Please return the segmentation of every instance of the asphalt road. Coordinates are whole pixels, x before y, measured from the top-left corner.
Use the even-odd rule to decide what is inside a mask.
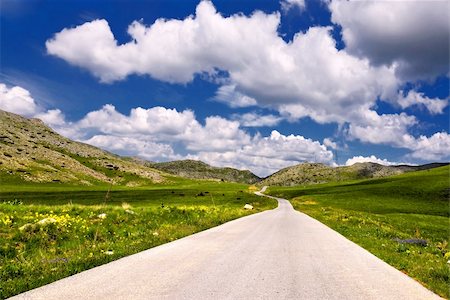
[[[392,299],[440,299],[437,296],[410,278],[319,222],[294,210],[289,202],[278,198],[279,208],[239,219],[211,229],[113,262],[81,273],[14,297],[14,299],[202,299]]]

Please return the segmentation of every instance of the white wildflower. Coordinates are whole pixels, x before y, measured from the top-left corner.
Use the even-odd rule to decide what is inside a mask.
[[[104,213],[102,213],[97,216],[97,217],[101,219],[105,219],[107,215]]]
[[[245,204],[244,207],[244,209],[251,210],[253,209],[253,206],[249,204]]]
[[[55,219],[50,217],[51,218],[45,218],[39,221],[38,224],[41,225],[46,225],[51,223],[55,223],[56,221]]]

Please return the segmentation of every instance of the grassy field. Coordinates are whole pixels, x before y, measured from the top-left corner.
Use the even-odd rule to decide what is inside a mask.
[[[442,167],[434,169],[395,176],[388,178],[288,188],[272,187],[268,190],[269,194],[289,199],[295,208],[315,218],[360,245],[391,265],[419,281],[425,286],[444,297],[450,298],[449,285],[449,267],[450,251],[448,246],[449,236],[449,215],[450,167]],[[409,239],[426,239],[427,245],[418,245],[397,241]]]
[[[59,184],[17,184],[11,182],[3,184],[0,195],[0,298],[5,298],[122,257],[168,242],[249,214],[276,207],[276,201],[253,195],[247,185],[204,181],[194,181],[183,180],[167,185],[158,185],[136,188],[130,188],[113,186],[109,194],[107,185],[88,187]],[[246,202],[255,206],[252,211],[242,209]]]

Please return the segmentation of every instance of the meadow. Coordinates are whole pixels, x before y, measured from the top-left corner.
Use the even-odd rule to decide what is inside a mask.
[[[446,298],[450,298],[449,281],[450,268],[449,231],[449,218],[450,166],[410,173],[386,178],[292,187],[270,187],[266,193],[291,200],[295,209],[307,214],[325,224],[393,266],[417,280],[429,289]]]
[[[171,184],[132,188],[104,185],[87,187],[58,184],[17,184],[13,182],[4,182],[0,195],[0,298],[5,298],[102,264],[221,224],[236,218],[276,207],[276,201],[254,195],[255,188],[240,184],[206,181],[182,180]],[[245,203],[253,204],[254,210],[243,210]]]

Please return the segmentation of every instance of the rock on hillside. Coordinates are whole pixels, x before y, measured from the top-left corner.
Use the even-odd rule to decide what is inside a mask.
[[[386,166],[374,163],[357,163],[351,166],[333,167],[318,163],[304,163],[285,168],[277,172],[262,180],[259,185],[269,185],[288,186],[313,184],[370,178],[379,178],[415,171],[428,169],[446,165],[449,163],[436,163],[419,166],[410,166],[406,165],[392,166]]]
[[[194,179],[212,179],[250,184],[258,182],[260,178],[254,174],[247,170],[239,170],[231,168],[224,168],[214,167],[200,161],[192,160],[181,160],[177,161],[158,163],[149,163],[148,165],[156,169],[179,176]]]
[[[150,184],[164,181],[165,177],[163,173],[142,164],[125,159],[92,146],[83,143],[75,142],[56,133],[40,120],[36,119],[29,119],[0,110],[0,178],[3,183],[15,182],[23,180],[33,182],[59,182],[89,185],[108,182],[130,186]]]
[[[282,169],[266,178],[262,180],[259,184],[268,186],[272,185],[287,186],[301,185],[319,183],[328,182],[337,180],[337,174],[333,168],[323,164],[317,163],[304,163]]]

